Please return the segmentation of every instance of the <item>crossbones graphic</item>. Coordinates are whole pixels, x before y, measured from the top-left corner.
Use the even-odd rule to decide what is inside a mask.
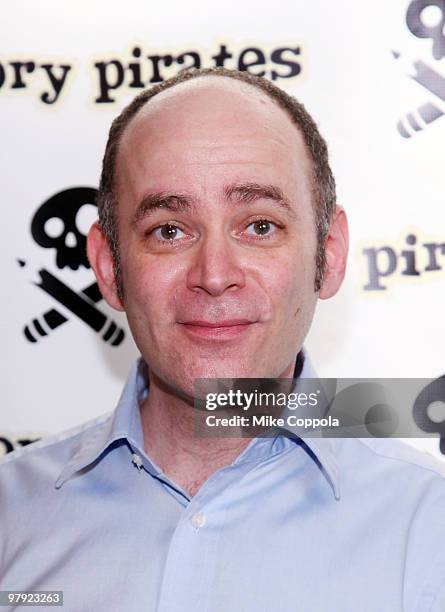
[[[432,53],[435,60],[439,60],[445,57],[445,38],[443,31],[445,24],[445,0],[413,0],[408,7],[406,18],[406,23],[412,34],[419,38],[431,38],[433,42]],[[419,107],[414,111],[406,114],[406,117],[397,123],[397,129],[402,137],[409,138],[415,133],[425,129],[423,124],[427,125],[444,115],[443,110],[433,102],[429,101]],[[414,72],[410,77],[445,103],[445,78],[423,61],[413,61]],[[436,7],[440,9],[442,16],[438,23],[433,26],[426,25],[421,17],[424,10],[431,7]],[[393,51],[393,57],[397,60],[402,56],[399,52]]]
[[[79,187],[61,191],[49,199],[36,211],[31,224],[31,232],[35,241],[42,247],[56,249],[56,264],[60,269],[67,267],[76,270],[81,266],[90,267],[86,254],[86,235],[81,231],[78,220],[82,207],[95,204],[97,192],[94,188]],[[37,272],[40,280],[33,283],[60,303],[73,314],[101,335],[102,339],[114,346],[120,345],[125,337],[125,331],[95,306],[102,298],[96,281],[78,293],[72,289],[48,270],[41,268]],[[36,343],[39,337],[43,337],[70,320],[56,308],[52,308],[25,325],[23,332],[29,342]],[[23,268],[27,266],[27,261],[19,258],[18,263]]]

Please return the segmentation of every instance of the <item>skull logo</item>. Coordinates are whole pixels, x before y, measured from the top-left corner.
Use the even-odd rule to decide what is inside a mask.
[[[73,270],[77,270],[79,266],[90,267],[86,253],[86,234],[94,218],[91,212],[96,216],[97,206],[96,202],[97,190],[93,188],[83,187],[78,187],[61,191],[44,202],[34,215],[31,225],[31,233],[36,243],[45,248],[54,248],[56,252],[56,263],[59,268],[69,267]]]
[[[442,59],[445,55],[445,37],[443,32],[445,23],[445,0],[412,0],[408,8],[406,18],[406,22],[410,30],[416,37],[423,38],[429,38],[433,40],[433,57],[437,60]],[[440,19],[433,25],[429,25],[423,22],[424,11],[432,7],[437,7],[440,13]]]

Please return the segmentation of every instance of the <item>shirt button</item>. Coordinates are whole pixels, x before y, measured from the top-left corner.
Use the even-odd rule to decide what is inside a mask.
[[[132,462],[138,469],[139,472],[142,468],[143,464],[143,462],[141,458],[138,454],[134,453],[132,455]]]
[[[193,515],[193,516],[191,520],[193,526],[198,529],[199,528],[204,526],[206,521],[204,514],[202,512],[198,512]]]

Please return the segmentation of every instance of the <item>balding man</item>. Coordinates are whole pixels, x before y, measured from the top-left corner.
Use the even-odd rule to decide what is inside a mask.
[[[0,586],[9,590],[64,590],[64,608],[75,612],[95,610],[181,612],[416,612],[445,610],[445,472],[440,464],[394,441],[313,438],[287,435],[214,437],[196,436],[195,380],[210,378],[302,379],[313,374],[302,347],[318,300],[334,296],[343,281],[348,243],[345,211],[335,203],[335,187],[323,138],[302,105],[266,80],[235,71],[209,69],[185,73],[139,95],[112,124],[105,154],[99,194],[99,222],[90,230],[87,253],[104,298],[113,308],[124,311],[142,358],[133,367],[116,410],[81,427],[13,452],[0,463]]]

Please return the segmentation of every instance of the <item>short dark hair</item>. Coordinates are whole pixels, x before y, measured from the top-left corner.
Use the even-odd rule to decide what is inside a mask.
[[[223,68],[203,68],[185,71],[153,87],[142,92],[130,102],[114,120],[110,129],[104,155],[98,197],[99,224],[107,239],[113,257],[115,278],[118,295],[122,300],[124,295],[120,262],[117,207],[115,184],[115,167],[120,142],[125,129],[138,112],[147,102],[158,94],[179,84],[195,78],[209,76],[224,76],[250,84],[263,92],[284,109],[301,132],[312,163],[312,186],[317,238],[316,271],[314,292],[321,288],[326,265],[325,242],[336,204],[335,181],[329,163],[327,146],[315,122],[299,101],[263,77],[253,75],[245,71],[231,70]]]

